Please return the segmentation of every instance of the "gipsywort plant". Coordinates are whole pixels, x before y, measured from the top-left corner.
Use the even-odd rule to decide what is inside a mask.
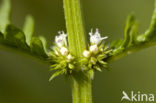
[[[92,103],[92,81],[94,77],[94,71],[102,71],[102,69],[108,69],[110,63],[134,52],[151,46],[156,45],[156,0],[155,1],[155,7],[150,26],[143,34],[139,35],[138,32],[138,23],[133,14],[128,17],[125,30],[125,35],[123,39],[118,40],[114,41],[109,46],[106,42],[107,36],[101,37],[100,31],[97,28],[96,30],[92,29],[89,35],[85,32],[82,17],[81,8],[81,0],[63,0],[66,25],[67,29],[67,34],[63,31],[58,32],[58,34],[55,38],[54,45],[47,49],[46,40],[42,37],[36,37],[32,34],[34,34],[34,20],[31,16],[27,16],[26,19],[23,30],[18,28],[11,23],[11,9],[10,0],[3,0],[0,10],[0,47],[3,49],[10,49],[16,51],[20,51],[20,52],[29,54],[41,60],[46,63],[50,66],[50,71],[53,71],[53,73],[49,80],[50,81],[56,77],[60,75],[65,75],[69,77],[71,81],[72,86],[73,98],[73,103]],[[90,39],[90,42],[87,42],[86,37],[88,35]]]

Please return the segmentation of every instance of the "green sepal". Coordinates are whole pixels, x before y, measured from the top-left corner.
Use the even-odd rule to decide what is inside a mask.
[[[97,59],[95,57],[91,57],[90,62],[91,60],[91,63],[95,65],[97,63]]]
[[[101,60],[98,61],[98,62],[103,65],[107,65],[108,63]]]
[[[102,60],[108,56],[105,54],[101,54],[97,56],[97,60]]]
[[[50,77],[49,81],[51,81],[58,76],[64,74],[64,71],[62,70],[58,71],[57,71]]]
[[[54,64],[49,67],[51,67],[50,71],[58,70],[59,69],[63,67],[59,64]]]
[[[73,64],[69,63],[68,66],[70,69],[74,69],[75,67]]]
[[[93,67],[92,63],[89,62],[88,64],[88,68],[91,69],[92,69],[92,65]]]
[[[89,62],[89,58],[83,58],[79,60],[81,65],[82,65],[82,66],[87,64]]]
[[[102,71],[100,67],[98,66],[96,66],[92,67],[96,70],[101,72]]]

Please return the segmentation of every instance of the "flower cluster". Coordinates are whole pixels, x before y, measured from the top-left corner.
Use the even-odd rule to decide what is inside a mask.
[[[51,80],[57,76],[63,74],[70,74],[75,70],[75,65],[81,65],[82,69],[79,70],[86,71],[91,70],[93,75],[95,70],[101,71],[102,68],[106,68],[108,63],[103,60],[108,56],[111,51],[108,46],[104,45],[104,43],[103,41],[109,37],[101,37],[100,33],[99,32],[97,28],[95,33],[94,34],[92,29],[90,33],[89,32],[90,38],[90,45],[88,49],[83,52],[83,58],[77,59],[72,55],[71,54],[68,48],[67,39],[67,33],[66,35],[63,31],[59,32],[59,35],[55,37],[55,46],[52,47],[52,51],[49,52],[49,55],[52,66],[51,64],[51,71],[55,70],[56,72],[51,76],[50,80]]]
[[[108,38],[107,36],[103,37],[101,37],[101,36],[98,29],[97,28],[95,33],[94,34],[92,29],[90,33],[89,32],[90,38],[90,43],[91,45],[89,46],[89,50],[85,50],[83,53],[84,58],[81,61],[83,66],[84,64],[86,67],[82,69],[87,70],[94,69],[100,71],[101,71],[102,68],[106,68],[107,66],[107,62],[104,61],[104,59],[108,56],[111,51],[108,46],[105,45],[103,41]]]
[[[67,74],[72,73],[72,71],[74,68],[75,61],[73,60],[75,59],[74,56],[73,57],[69,51],[67,41],[67,34],[66,34],[62,31],[63,32],[59,32],[58,31],[59,35],[55,37],[55,41],[56,45],[52,47],[52,51],[49,52],[49,55],[52,66],[51,64],[51,71],[55,70],[56,71],[52,76],[50,79],[51,80],[57,76],[61,74]]]

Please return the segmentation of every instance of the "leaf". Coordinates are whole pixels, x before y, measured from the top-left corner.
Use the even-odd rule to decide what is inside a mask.
[[[118,45],[118,43],[112,43],[113,51],[109,58],[108,56],[107,62],[108,60],[108,62],[112,61],[117,60],[132,53],[142,49],[150,47],[156,45],[156,0],[155,1],[155,7],[151,22],[151,24],[149,28],[144,34],[138,35],[138,24],[136,20],[135,19],[134,15],[129,16],[128,18],[126,27],[125,32],[125,39],[119,42],[123,42],[123,44]]]
[[[112,55],[120,54],[120,53],[124,51],[128,48],[138,43],[137,39],[138,33],[138,23],[135,18],[134,15],[135,14],[132,14],[129,16],[128,17],[125,30],[125,36],[123,40],[122,39],[113,41],[111,45],[111,47],[113,50]]]
[[[40,59],[44,60],[48,58],[46,45],[46,41],[45,38],[41,37],[33,37],[34,31],[34,21],[32,17],[31,16],[27,16],[26,21],[24,25],[24,29],[22,30],[21,30],[12,24],[11,23],[10,19],[11,15],[11,9],[10,0],[3,0],[2,7],[1,5],[0,12],[0,45],[1,45],[6,48],[10,48],[15,50],[16,51],[20,51],[31,55],[39,58]]]
[[[132,14],[128,17],[126,26],[125,31],[125,37],[123,42],[122,47],[126,48],[136,43],[137,41],[138,28],[138,24],[133,14]]]
[[[1,44],[2,44],[9,47],[19,50],[21,50],[28,53],[28,54],[32,54],[37,56],[38,57],[43,58],[47,58],[46,47],[46,40],[42,37],[34,37],[32,38],[30,48],[29,46],[26,42],[26,38],[24,33],[22,32],[24,31],[22,31],[13,25],[8,25],[6,29],[6,37],[3,37],[2,33],[1,32],[0,39]]]
[[[10,25],[7,27],[6,34],[6,39],[4,41],[5,43],[11,46],[13,46],[21,49],[28,50],[28,49],[33,53],[39,56],[42,56],[46,57],[47,56],[45,50],[45,43],[43,43],[40,37],[33,37],[31,41],[31,46],[29,47],[26,42],[26,38],[23,32],[19,29],[12,25]]]
[[[23,32],[24,31],[26,37],[26,41],[29,46],[30,46],[32,35],[33,37],[34,31],[34,26],[35,26],[33,17],[31,16],[27,16],[26,19],[24,26]]]
[[[154,41],[152,40],[156,41],[156,0],[155,2],[155,7],[152,18],[151,23],[149,29],[144,33],[146,34],[142,35],[142,37],[145,42],[145,40],[148,41],[152,41],[150,40]],[[141,38],[141,37],[140,36],[140,38]]]
[[[42,39],[39,37],[32,37],[31,43],[30,44],[31,52],[41,57],[47,58],[47,55],[45,49],[46,49],[45,45],[46,47],[46,43],[41,42],[43,41],[43,37]],[[45,42],[45,41],[44,40],[44,42]]]
[[[122,39],[113,41],[111,44],[111,49],[112,47],[113,51],[111,55],[114,55],[119,54],[124,51],[128,48],[138,43],[137,39],[138,35],[138,23],[135,18],[134,15],[135,14],[130,14],[132,15],[128,16],[125,30],[125,36],[123,40]]]
[[[3,0],[2,3],[0,10],[0,30],[2,33],[5,33],[5,31],[7,27],[8,24],[10,24],[11,14],[11,7],[10,0]],[[4,35],[5,35],[6,34],[4,34]]]
[[[6,45],[21,49],[26,50],[30,49],[29,48],[27,44],[26,43],[26,39],[24,33],[19,29],[12,25],[8,25],[6,29],[6,37],[4,37],[4,42]]]
[[[65,72],[62,70],[60,71],[58,71],[53,74],[50,78],[49,81],[51,81],[56,77],[63,74]]]
[[[46,39],[42,36],[39,37],[42,43],[44,51],[46,55],[48,54],[47,47],[47,43]]]

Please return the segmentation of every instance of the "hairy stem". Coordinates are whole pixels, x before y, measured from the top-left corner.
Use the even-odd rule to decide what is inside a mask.
[[[85,32],[84,28],[82,15],[81,10],[81,0],[64,0],[64,5],[65,15],[67,30],[68,35],[68,39],[70,51],[72,54],[78,58],[81,58],[84,50],[85,50],[87,46]],[[71,78],[72,84],[73,99],[73,103],[92,103],[92,94],[91,81],[90,74],[88,73],[84,73],[80,72],[78,73],[74,73]],[[82,69],[78,65],[76,69]]]

